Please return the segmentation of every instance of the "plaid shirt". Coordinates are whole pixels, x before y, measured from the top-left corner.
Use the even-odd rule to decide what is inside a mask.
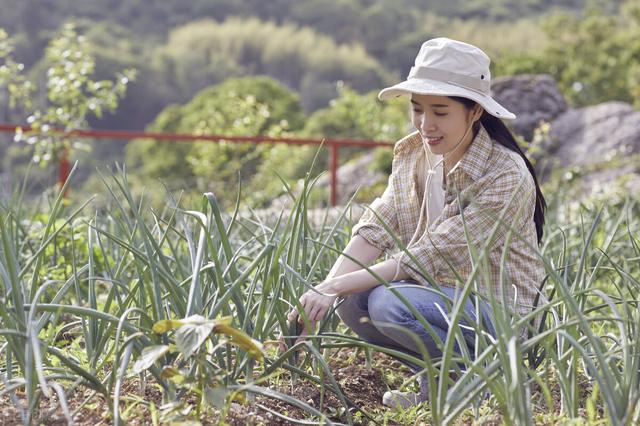
[[[422,223],[418,240],[406,249],[417,259],[418,265],[402,250],[393,255],[411,278],[424,285],[429,285],[428,275],[440,285],[453,286],[469,277],[473,268],[467,237],[478,254],[484,249],[489,251],[487,268],[481,268],[476,276],[480,294],[488,298],[490,290],[501,301],[521,315],[529,313],[544,275],[543,263],[537,254],[537,239],[534,215],[536,197],[534,181],[523,160],[518,154],[492,140],[482,125],[476,136],[462,158],[447,175],[443,187],[445,194],[444,210],[425,233]],[[391,176],[387,188],[381,197],[375,199],[353,230],[352,235],[359,235],[381,250],[388,251],[395,247],[395,240],[379,221],[378,216],[406,247],[418,226],[422,196],[416,189],[415,170],[420,155],[424,156],[421,137],[415,132],[396,143]],[[509,248],[504,269],[505,274],[500,274],[505,246]],[[484,276],[489,276],[490,282],[485,282]],[[468,232],[465,238],[465,225]]]

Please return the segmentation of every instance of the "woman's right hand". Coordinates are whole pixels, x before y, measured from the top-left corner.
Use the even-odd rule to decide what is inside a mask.
[[[293,345],[297,344],[305,339],[310,334],[308,329],[305,324],[299,322],[297,316],[294,320],[297,328],[301,331],[298,333],[290,333],[290,338],[296,335],[296,339]],[[278,345],[280,353],[282,353],[289,349],[287,345],[286,340],[283,333],[281,332],[278,338]],[[315,330],[316,322],[310,322],[310,329],[311,331]],[[287,321],[289,331],[292,329],[291,324],[293,324],[291,320]]]

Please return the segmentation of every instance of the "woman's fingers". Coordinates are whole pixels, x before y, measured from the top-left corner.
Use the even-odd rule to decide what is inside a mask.
[[[304,309],[310,322],[314,322],[318,320],[318,313],[321,308],[321,300],[314,294],[310,294],[305,300]]]
[[[308,319],[311,320],[310,315],[310,310],[313,306],[313,304],[307,292],[303,294],[299,300],[303,311]],[[298,320],[301,324],[304,323],[304,319],[302,315],[298,315]]]
[[[328,307],[324,306],[321,306],[318,310],[315,317],[314,321],[319,321],[324,318],[328,310]]]
[[[298,314],[298,310],[295,308],[288,314],[287,319],[290,322],[297,320],[299,315]]]
[[[325,310],[323,305],[319,304],[315,304],[309,313],[310,322],[311,321],[315,322],[321,320],[324,316]]]
[[[286,351],[287,350],[287,346],[284,337],[285,336],[281,333],[278,337],[278,349],[279,353],[282,353]]]
[[[295,308],[289,313],[288,320],[292,321],[297,319],[300,323],[304,323],[304,317],[299,313],[304,312],[308,320],[312,322],[316,322],[322,319],[326,314],[330,305],[326,299],[325,301],[326,296],[320,295],[311,290],[302,295],[299,300],[301,310],[299,311]]]
[[[297,339],[296,338],[295,344],[305,340],[308,335],[310,331],[314,333],[316,324],[315,322],[311,322],[309,326],[310,326],[310,329],[305,326],[303,327],[302,331]]]

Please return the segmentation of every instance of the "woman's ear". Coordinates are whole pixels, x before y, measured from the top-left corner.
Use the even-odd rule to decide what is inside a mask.
[[[484,111],[484,109],[478,104],[475,105],[474,114],[472,120],[473,122],[478,121],[481,117]]]

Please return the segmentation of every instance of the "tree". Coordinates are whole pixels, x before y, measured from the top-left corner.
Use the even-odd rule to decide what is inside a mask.
[[[567,14],[556,14],[546,22],[546,31],[552,43],[540,53],[507,56],[499,61],[496,68],[498,73],[510,74],[531,73],[550,73],[556,80],[560,88],[574,106],[590,105],[611,100],[638,102],[637,95],[640,91],[637,77],[640,66],[640,7],[629,2],[619,16],[608,16],[597,10],[592,9],[583,18]]]
[[[155,131],[196,134],[237,135],[245,136],[256,135],[280,136],[299,130],[303,124],[303,115],[297,96],[281,84],[267,77],[231,78],[218,85],[205,89],[184,105],[174,105],[163,111],[149,129]],[[171,188],[182,188],[189,187],[199,192],[208,191],[217,192],[221,200],[229,202],[235,198],[235,187],[229,187],[229,181],[235,181],[239,171],[242,184],[246,185],[253,180],[258,166],[269,152],[271,145],[262,144],[225,142],[213,143],[197,143],[140,141],[127,146],[127,164],[135,170],[141,180],[161,179]]]
[[[233,18],[220,23],[210,20],[197,21],[172,30],[166,44],[158,50],[157,54],[174,73],[183,94],[189,94],[232,76],[264,74],[281,81],[292,89],[299,92],[303,106],[310,111],[326,105],[326,101],[336,96],[335,83],[340,80],[359,90],[370,90],[392,80],[390,74],[359,44],[338,44],[329,37],[317,33],[309,28],[301,28],[292,24],[279,25],[254,18],[248,19]]]
[[[308,118],[303,129],[299,134],[305,137],[322,138],[342,138],[387,141],[393,142],[410,132],[407,100],[400,100],[380,102],[377,98],[377,92],[371,92],[362,95],[341,83],[338,87],[339,96],[330,102],[329,106],[314,113]],[[328,169],[329,153],[327,147],[322,149],[315,167],[310,168],[319,146],[298,146],[277,145],[270,151],[258,168],[258,176],[266,194],[272,197],[282,191],[280,181],[273,179],[275,172],[287,180],[292,181],[303,178],[307,172],[313,177]],[[390,174],[393,150],[389,148],[378,148],[372,167]],[[365,147],[346,147],[340,149],[340,161],[343,163],[365,152]]]
[[[115,80],[92,80],[95,69],[95,59],[89,52],[89,47],[86,38],[78,33],[73,24],[66,24],[49,44],[46,50],[44,62],[47,66],[45,81],[46,87],[46,98],[33,103],[31,97],[37,86],[30,82],[21,74],[23,68],[14,64],[9,56],[5,55],[5,64],[2,68],[7,70],[8,75],[13,75],[14,82],[7,85],[11,100],[20,97],[27,116],[20,121],[27,121],[31,129],[27,130],[17,129],[15,136],[15,142],[25,142],[30,148],[31,159],[36,163],[45,166],[53,161],[57,161],[63,153],[68,153],[79,146],[77,142],[68,137],[67,132],[86,128],[90,116],[100,117],[106,111],[113,111],[117,107],[118,101],[125,93],[127,85],[134,77],[134,70],[126,70],[117,74]],[[6,35],[0,38],[7,42]]]
[[[66,24],[62,29],[59,36],[50,43],[46,51],[45,60],[48,65],[46,76],[47,99],[45,104],[31,112],[27,120],[33,131],[23,133],[19,130],[16,135],[16,141],[24,140],[34,147],[33,161],[45,165],[58,159],[62,152],[70,150],[74,146],[70,138],[58,132],[61,130],[65,132],[86,128],[88,116],[100,117],[106,111],[113,111],[117,107],[118,99],[124,95],[128,83],[135,77],[134,70],[127,70],[117,74],[115,81],[105,80],[97,81],[91,80],[95,70],[95,59],[88,51],[87,38],[78,34],[73,24]]]

